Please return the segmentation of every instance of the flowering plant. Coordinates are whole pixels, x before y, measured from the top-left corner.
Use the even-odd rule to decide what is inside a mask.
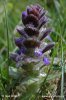
[[[47,28],[48,17],[46,16],[46,12],[48,12],[39,5],[32,5],[27,7],[26,11],[22,12],[22,19],[23,25],[17,28],[17,30],[20,35],[20,37],[16,38],[15,39],[15,43],[17,47],[17,49],[14,54],[13,52],[10,56],[10,58],[14,61],[15,61],[17,68],[18,69],[22,70],[21,74],[19,75],[23,75],[21,77],[19,76],[21,79],[19,82],[21,81],[21,83],[19,83],[19,86],[21,86],[22,90],[21,89],[22,93],[26,91],[30,91],[30,88],[34,89],[30,92],[37,92],[41,82],[43,82],[39,80],[43,79],[40,77],[45,77],[46,73],[45,75],[44,70],[43,68],[51,63],[49,57],[50,50],[54,45],[54,43],[52,42],[48,44],[46,41],[45,43],[46,37],[50,37],[49,34],[50,34],[52,30],[49,28]],[[20,91],[19,87],[17,90],[19,90],[19,93]],[[31,84],[33,85],[31,88]],[[27,88],[24,88],[25,87]],[[37,88],[34,88],[35,87]]]
[[[24,27],[17,28],[17,30],[21,36],[17,38],[15,38],[15,43],[18,47],[18,50],[14,53],[16,54],[12,54],[11,57],[17,64],[17,66],[21,66],[22,68],[22,66],[27,64],[28,63],[36,62],[40,61],[39,57],[40,59],[42,55],[49,50],[54,46],[54,43],[51,43],[47,45],[47,44],[43,42],[43,40],[48,34],[49,36],[49,34],[52,30],[49,28],[43,27],[43,26],[47,23],[48,19],[46,15],[45,15],[46,13],[47,12],[38,5],[34,5],[36,6],[31,5],[30,7],[27,7],[27,10],[23,12],[22,13],[22,21],[24,25]],[[45,59],[46,58],[42,59],[46,62],[43,63],[48,64],[49,64],[49,62],[47,58]],[[43,30],[41,33],[42,28],[41,30],[42,26],[43,28]],[[21,64],[23,65],[20,65]]]

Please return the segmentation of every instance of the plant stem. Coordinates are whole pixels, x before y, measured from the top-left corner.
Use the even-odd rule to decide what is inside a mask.
[[[61,100],[64,100],[64,69],[63,56],[63,48],[62,39],[61,40],[61,56],[62,60],[61,58],[62,65],[61,63],[62,67],[62,71],[61,84]],[[60,37],[62,38],[62,36]]]

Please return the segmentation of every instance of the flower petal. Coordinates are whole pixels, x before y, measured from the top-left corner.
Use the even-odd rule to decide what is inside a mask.
[[[41,56],[42,54],[42,50],[40,49],[35,49],[35,53],[34,51],[35,55],[36,56]]]
[[[39,39],[42,40],[53,30],[49,29],[46,29],[44,32],[43,36]]]
[[[26,53],[27,49],[25,47],[21,47],[18,51],[17,49],[17,52],[19,55],[23,53],[24,55]]]
[[[42,9],[40,13],[39,19],[40,19],[45,15],[46,11],[47,10]]]
[[[48,20],[49,19],[45,16],[44,16],[39,20],[39,24],[38,28],[40,29]]]
[[[45,56],[43,59],[44,65],[49,65],[50,64],[50,60]]]
[[[17,28],[17,32],[18,31],[20,35],[24,36],[26,39],[28,37],[27,33],[23,30],[25,29],[21,29]]]
[[[42,53],[44,53],[49,50],[53,47],[55,43],[50,43],[52,44],[48,44],[43,50]]]
[[[38,36],[39,34],[39,33],[38,29],[31,26],[27,26],[29,27],[25,27],[24,29],[28,35],[29,36]]]
[[[27,17],[27,12],[25,11],[23,12],[22,13],[22,17],[23,19]]]
[[[23,45],[23,41],[26,39],[20,38],[15,38],[15,43],[20,49]]]

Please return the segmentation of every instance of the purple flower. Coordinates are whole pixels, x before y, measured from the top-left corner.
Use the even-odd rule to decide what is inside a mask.
[[[42,56],[42,50],[40,49],[36,49],[34,53],[35,53],[35,56]]]
[[[44,65],[49,65],[50,63],[50,61],[45,55],[43,59]]]
[[[42,40],[47,36],[49,35],[52,30],[50,29],[46,29],[44,32],[43,36],[39,39]]]
[[[15,43],[20,49],[23,45],[23,41],[24,43],[25,39],[21,37],[22,38],[15,38]]]
[[[42,53],[44,53],[51,49],[54,45],[56,43],[52,43],[48,44],[43,50]]]
[[[24,55],[27,51],[28,50],[24,47],[20,48],[22,49],[19,49],[16,51],[19,55],[23,53]]]
[[[27,17],[27,12],[25,11],[23,12],[22,13],[22,17],[23,19]]]
[[[24,32],[25,31],[27,35],[31,37],[35,35],[36,36],[40,35],[39,34],[39,32],[37,28],[30,26],[28,26],[24,28]]]

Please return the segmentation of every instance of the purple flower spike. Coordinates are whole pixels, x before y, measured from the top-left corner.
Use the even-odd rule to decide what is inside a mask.
[[[19,34],[21,36],[15,39],[15,43],[18,48],[18,51],[17,49],[15,53],[18,55],[11,55],[11,58],[15,61],[19,63],[17,64],[23,68],[25,66],[22,66],[27,64],[28,65],[30,63],[43,60],[45,65],[48,65],[50,62],[48,58],[46,57],[44,57],[44,54],[42,54],[49,50],[54,46],[54,42],[53,44],[50,37],[49,38],[48,37],[50,33],[52,30],[47,27],[47,25],[45,25],[49,20],[48,21],[48,16],[46,14],[46,10],[39,5],[38,4],[34,5],[31,5],[26,8],[26,11],[22,12],[22,21],[23,25],[20,25],[17,29],[17,30]],[[48,44],[44,41],[45,42],[41,41],[45,38],[47,38],[52,42],[50,43],[52,44]],[[45,55],[46,56],[47,52]],[[43,34],[42,32],[43,30]]]
[[[50,64],[50,60],[45,56],[43,59],[44,65],[49,65]]]

